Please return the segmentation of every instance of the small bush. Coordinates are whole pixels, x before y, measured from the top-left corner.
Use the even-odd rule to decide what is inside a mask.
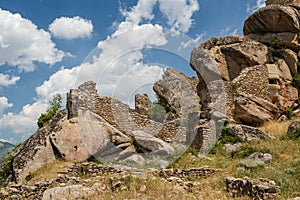
[[[159,100],[154,102],[153,103],[153,104],[150,110],[149,111],[148,115],[150,119],[155,121],[157,122],[164,123],[166,119],[166,113],[167,115],[166,108],[165,109],[166,105],[166,104]]]
[[[276,57],[283,58],[283,56],[282,52],[284,49],[283,45],[282,45],[280,40],[276,39],[275,38],[272,42],[271,40],[270,47],[269,45],[268,49],[272,54],[272,55]]]
[[[284,140],[296,140],[300,138],[300,131],[295,131],[291,133],[289,133],[287,134],[282,136],[281,139]]]
[[[224,144],[233,143],[237,143],[242,142],[242,139],[237,136],[230,133],[228,131],[226,127],[222,127],[221,130],[222,128],[221,133],[221,135],[218,140],[214,147],[211,149],[210,154],[216,154],[216,151],[224,146]]]
[[[12,169],[11,164],[12,166],[12,161],[13,157],[12,156],[12,151],[10,151],[4,159],[0,161],[1,162],[0,165],[1,165],[0,172],[0,184],[2,185],[12,173],[13,172]]]
[[[290,119],[293,117],[293,108],[289,107],[287,107],[285,111],[285,114],[289,120]]]
[[[53,98],[53,100],[49,102],[50,106],[50,108],[45,112],[47,113],[41,114],[41,115],[38,119],[38,120],[37,124],[39,128],[43,127],[48,124],[51,119],[52,119],[55,114],[62,106],[62,96],[60,94],[56,94]]]
[[[232,90],[235,90],[242,86],[242,83],[230,83],[230,86]]]
[[[30,181],[35,175],[34,173],[30,172],[29,173],[25,178],[26,181]]]
[[[241,160],[239,163],[240,165],[246,169],[251,169],[249,170],[259,168],[264,166],[266,164],[262,161],[257,161],[249,159],[243,159],[245,160]]]
[[[271,45],[270,43],[271,47],[273,47],[275,49],[281,49],[282,47],[281,41],[276,38],[276,40],[275,38],[272,42],[271,40]]]
[[[300,87],[300,73],[297,73],[293,78],[293,80],[292,85],[298,89],[299,91]]]

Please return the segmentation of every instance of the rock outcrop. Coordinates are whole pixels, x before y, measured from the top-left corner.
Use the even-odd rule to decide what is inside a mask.
[[[168,115],[174,115],[168,118],[170,119],[179,118],[179,117],[187,119],[189,113],[193,112],[200,111],[200,106],[199,104],[200,100],[197,94],[197,88],[198,80],[194,77],[195,78],[190,78],[183,74],[173,69],[168,68],[164,74],[162,79],[154,84],[153,89],[156,93],[161,101],[165,103]]]
[[[205,145],[207,149],[213,145],[220,134],[215,132],[221,124],[211,117],[215,112],[224,114],[230,121],[251,126],[259,126],[268,121],[276,120],[284,113],[287,108],[298,108],[298,90],[292,85],[293,77],[297,75],[298,71],[299,40],[300,24],[300,2],[296,0],[285,1],[279,0],[269,0],[266,7],[260,9],[251,14],[245,21],[244,26],[244,32],[245,36],[231,36],[220,38],[212,38],[196,46],[192,52],[190,62],[191,66],[196,72],[199,79],[199,83],[197,87],[197,92],[201,100],[202,109],[200,114],[191,115],[189,126],[189,133],[199,135],[197,140],[201,140],[192,143],[199,147]],[[210,138],[206,136],[213,134]]]
[[[227,126],[227,130],[230,134],[238,137],[244,142],[260,141],[262,139],[276,139],[276,138],[256,128],[248,126],[242,125],[237,125],[231,124]]]
[[[67,105],[66,109],[58,112],[51,121],[49,125],[41,128],[19,147],[14,152],[12,165],[13,171],[13,177],[10,177],[17,182],[23,182],[29,174],[34,172],[46,164],[56,160],[77,161],[81,162],[89,160],[98,159],[108,163],[123,161],[136,164],[141,163],[146,164],[145,159],[150,157],[150,153],[159,156],[170,156],[175,153],[175,149],[184,149],[185,141],[185,128],[180,128],[180,122],[176,121],[171,121],[164,124],[150,120],[146,114],[147,109],[140,109],[141,114],[132,109],[127,105],[115,99],[108,97],[102,97],[98,95],[95,83],[90,81],[79,86],[78,89],[71,89],[67,96]],[[156,164],[169,163],[165,160],[157,160]],[[144,98],[143,102],[147,101],[147,105],[152,104],[150,100]],[[137,104],[143,104],[139,99]]]
[[[272,4],[260,9],[256,12],[251,15],[245,22],[244,27],[244,33],[247,35],[251,33],[277,33],[284,32],[297,33],[300,31],[299,20],[299,16],[298,11],[294,8],[289,6],[285,6],[277,4]]]

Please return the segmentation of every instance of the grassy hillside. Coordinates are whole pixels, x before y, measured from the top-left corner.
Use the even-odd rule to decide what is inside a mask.
[[[255,179],[264,178],[274,180],[280,187],[280,191],[278,195],[278,199],[285,199],[300,196],[300,139],[295,140],[291,140],[284,137],[290,122],[278,123],[271,122],[264,125],[261,129],[278,138],[275,140],[265,140],[255,143],[244,143],[242,149],[227,155],[222,146],[218,146],[213,153],[202,157],[193,154],[193,152],[187,153],[174,163],[170,165],[171,168],[184,169],[206,166],[222,169],[215,174],[205,178],[186,180],[193,182],[193,187],[186,189],[186,185],[169,181],[163,178],[151,175],[136,176],[131,175],[124,179],[124,187],[114,190],[107,186],[111,184],[112,176],[108,175],[95,179],[88,177],[82,176],[83,182],[86,181],[90,187],[96,182],[101,184],[102,189],[98,191],[87,199],[91,199],[162,199],[169,200],[180,199],[231,199],[226,192],[225,187],[224,177],[238,177],[242,178],[246,176]],[[71,163],[61,162],[56,162],[41,169],[34,173],[28,183],[33,184],[38,181],[48,180],[57,176],[57,172],[67,168]],[[260,152],[270,153],[273,157],[272,161],[265,165],[252,161],[243,159],[252,153],[257,151]],[[238,199],[249,199],[249,197],[235,198]]]

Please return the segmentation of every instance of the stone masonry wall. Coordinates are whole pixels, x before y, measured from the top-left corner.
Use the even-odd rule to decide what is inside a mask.
[[[110,124],[119,130],[127,135],[131,135],[131,131],[140,130],[160,138],[166,141],[170,142],[175,139],[176,135],[185,135],[185,129],[179,128],[181,124],[177,122],[172,121],[164,124],[156,122],[151,120],[146,116],[138,113],[127,105],[116,99],[108,97],[99,96],[96,89],[96,85],[93,81],[89,81],[79,86],[79,88],[71,90],[68,94],[67,101],[68,119],[73,118],[78,116],[78,109],[85,110],[89,110],[97,114],[107,121]]]

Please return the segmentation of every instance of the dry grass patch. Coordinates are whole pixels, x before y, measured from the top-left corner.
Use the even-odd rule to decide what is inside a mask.
[[[294,118],[296,119],[289,120],[285,122],[274,122],[276,121],[266,122],[262,127],[261,125],[260,129],[278,138],[286,133],[290,124],[295,121],[299,121],[300,119],[300,118]]]
[[[114,200],[135,199],[156,199],[173,200],[177,199],[188,200],[200,199],[195,197],[192,192],[187,192],[181,187],[175,184],[168,182],[161,178],[150,176],[146,177],[148,178],[131,177],[122,183],[121,187],[113,191],[109,189],[102,191],[100,191],[87,198],[90,200]],[[109,181],[106,181],[106,184],[109,185]]]
[[[54,162],[47,164],[35,172],[30,173],[27,177],[28,177],[28,179],[27,183],[29,184],[33,184],[37,182],[44,181],[49,181],[53,179],[57,178],[57,174],[60,172],[62,172],[68,169],[72,163],[73,162],[59,161],[54,161]]]

